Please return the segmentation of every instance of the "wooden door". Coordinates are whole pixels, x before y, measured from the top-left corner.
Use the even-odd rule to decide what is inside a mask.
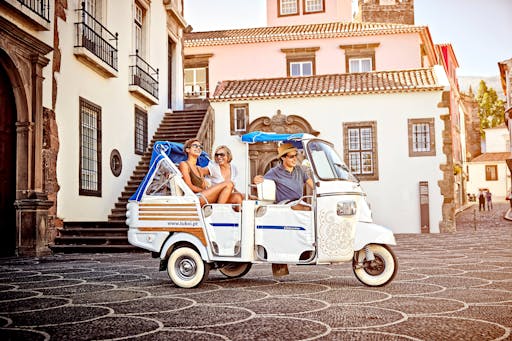
[[[10,256],[14,255],[16,243],[15,206],[14,208],[16,182],[16,156],[15,152],[16,140],[16,127],[15,129],[16,114],[14,96],[11,83],[4,69],[0,65],[0,165],[0,217],[1,221],[0,226],[0,256]]]

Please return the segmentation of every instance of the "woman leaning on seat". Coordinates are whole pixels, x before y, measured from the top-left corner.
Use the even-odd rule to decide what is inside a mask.
[[[179,168],[186,184],[191,188],[193,192],[199,194],[199,198],[201,206],[207,203],[227,203],[235,186],[232,181],[224,181],[209,187],[205,177],[209,172],[208,168],[205,168],[197,166],[197,160],[201,153],[203,148],[198,139],[189,139],[184,144],[184,152],[188,155],[187,160],[180,163]]]
[[[209,171],[207,178],[210,182],[213,185],[227,181],[232,181],[235,187],[238,174],[237,168],[231,163],[232,159],[232,153],[229,147],[222,145],[216,148],[214,154],[214,162],[210,162],[207,167]],[[232,204],[241,205],[243,200],[244,195],[234,187],[227,202]]]

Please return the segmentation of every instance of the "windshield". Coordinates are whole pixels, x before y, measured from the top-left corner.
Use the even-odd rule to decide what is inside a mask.
[[[309,142],[308,149],[314,171],[319,179],[324,180],[345,180],[358,182],[358,179],[352,174],[350,172],[348,168],[333,148],[328,144],[319,140]]]
[[[166,159],[162,159],[158,164],[154,173],[151,183],[147,186],[146,191],[146,195],[159,196],[164,196],[175,195],[172,184],[173,184],[172,179],[176,174],[172,167],[169,165],[169,161]]]

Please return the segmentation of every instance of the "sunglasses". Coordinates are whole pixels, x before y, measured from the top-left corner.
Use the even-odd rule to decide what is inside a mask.
[[[214,153],[215,157],[224,157],[227,155],[224,153],[215,153],[215,155]]]
[[[297,157],[297,154],[292,154],[294,155],[286,155],[286,158],[291,159],[293,159]]]
[[[203,147],[203,146],[199,144],[191,144],[191,146],[189,147],[193,148],[191,147],[199,149],[201,149],[202,151]]]

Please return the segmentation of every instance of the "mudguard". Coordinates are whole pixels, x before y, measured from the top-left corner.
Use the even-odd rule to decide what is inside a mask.
[[[199,239],[191,234],[187,233],[183,233],[175,233],[168,238],[162,248],[160,252],[160,259],[164,260],[168,257],[167,253],[170,248],[175,244],[179,242],[186,242],[192,244],[197,249],[201,256],[204,261],[208,261],[210,260],[207,252],[206,247]]]
[[[363,222],[359,221],[356,225],[356,230],[354,242],[354,251],[361,250],[365,245],[370,244],[377,244],[396,245],[396,241],[392,231],[388,228],[383,226],[372,223]]]

